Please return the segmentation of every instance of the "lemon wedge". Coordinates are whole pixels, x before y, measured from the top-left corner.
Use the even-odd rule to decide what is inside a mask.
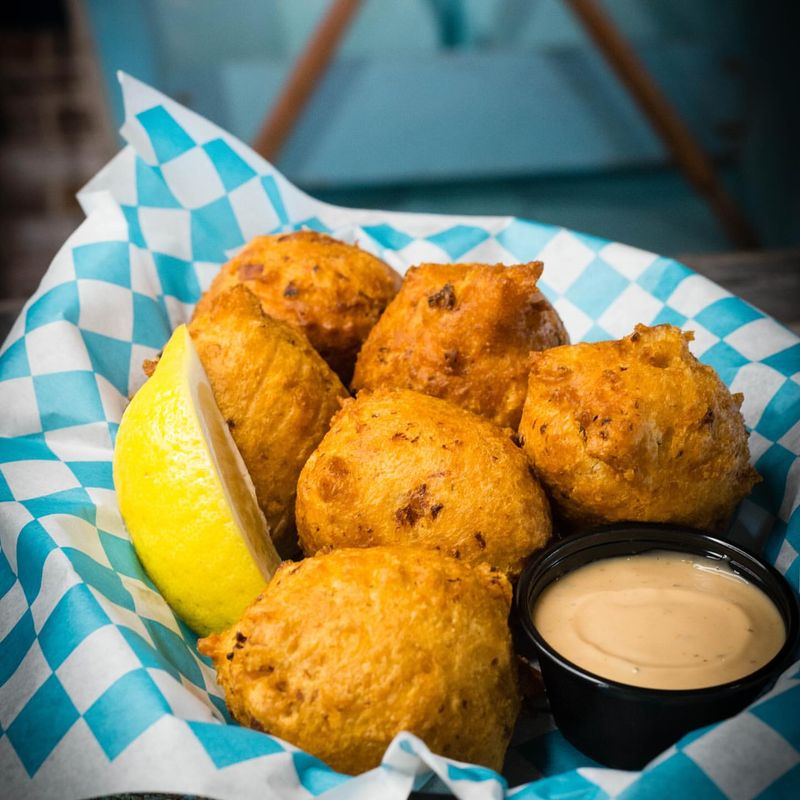
[[[265,586],[280,562],[264,517],[257,503],[253,484],[214,398],[211,386],[184,324],[174,331],[151,378],[135,395],[122,417],[114,448],[113,475],[120,510],[142,565],[171,608],[198,634],[206,635],[232,625]]]

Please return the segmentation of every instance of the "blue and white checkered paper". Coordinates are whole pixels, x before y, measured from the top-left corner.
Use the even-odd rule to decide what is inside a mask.
[[[772,692],[735,718],[687,736],[640,773],[603,769],[570,748],[545,712],[520,720],[503,775],[433,756],[413,735],[400,734],[386,753],[383,766],[358,778],[344,777],[283,741],[231,724],[212,670],[197,654],[194,636],[174,616],[142,571],[117,510],[111,475],[112,444],[127,398],[143,381],[140,364],[160,350],[175,325],[188,319],[192,308],[222,262],[254,235],[306,227],[333,232],[382,257],[401,271],[420,261],[546,262],[542,284],[576,341],[619,337],[637,323],[671,322],[695,332],[694,350],[735,391],[743,391],[753,459],[764,480],[740,509],[737,524],[800,589],[800,342],[791,332],[733,295],[670,259],[566,230],[511,218],[454,217],[352,210],[322,204],[305,195],[239,141],[152,89],[122,75],[128,145],[79,195],[88,218],[62,248],[0,351],[0,796],[73,798],[132,791],[164,791],[220,798],[310,797],[401,799],[414,786],[447,790],[462,798],[784,798],[800,796],[800,662],[789,669]]]

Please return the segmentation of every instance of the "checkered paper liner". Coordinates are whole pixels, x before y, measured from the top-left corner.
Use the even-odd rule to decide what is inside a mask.
[[[386,752],[382,766],[355,779],[340,774],[281,740],[232,724],[208,662],[198,656],[195,637],[172,613],[142,570],[116,507],[111,468],[112,445],[127,398],[142,382],[141,362],[159,352],[175,326],[185,321],[222,262],[254,235],[308,227],[355,242],[402,271],[421,261],[546,262],[541,287],[561,314],[574,341],[616,338],[631,331],[635,323],[672,323],[695,332],[694,353],[716,369],[733,391],[742,391],[753,460],[764,480],[741,506],[735,523],[798,589],[800,582],[800,340],[769,317],[673,260],[567,230],[512,218],[443,216],[344,209],[318,202],[302,193],[241,142],[142,83],[122,74],[127,145],[78,195],[88,218],[63,246],[0,351],[0,797],[90,797],[113,792],[164,791],[223,798],[310,797],[401,799],[414,787],[452,793],[461,798],[779,798],[800,796],[800,661],[787,671],[772,691],[736,717],[687,736],[639,773],[603,769],[571,748],[545,712],[520,720],[503,775],[435,756],[412,734],[400,734]]]

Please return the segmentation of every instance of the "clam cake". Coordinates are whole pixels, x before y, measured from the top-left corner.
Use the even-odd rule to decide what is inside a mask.
[[[731,394],[712,367],[701,364],[688,349],[692,336],[669,324],[652,327],[637,325],[634,332],[620,340],[561,347],[532,354],[528,392],[520,428],[522,443],[560,516],[574,529],[623,520],[675,523],[708,530],[724,529],[738,502],[748,494],[759,478],[749,461],[748,436],[740,410],[742,394]]]
[[[400,291],[368,337],[360,353],[352,383],[352,389],[405,388],[440,397],[502,425],[517,428],[526,394],[529,352],[570,342],[559,315],[536,286],[543,269],[541,261],[512,266],[476,264],[425,264],[409,269]]]
[[[254,484],[259,504],[266,517],[274,543],[284,558],[298,551],[294,523],[294,502],[297,480],[303,465],[324,435],[334,414],[347,393],[338,378],[300,332],[289,325],[264,314],[257,298],[243,286],[237,286],[208,300],[189,325],[189,332],[210,381],[215,399],[228,425]]]
[[[309,555],[326,548],[386,545],[422,545],[474,563],[485,562],[515,578],[529,556],[547,543],[552,533],[549,504],[512,432],[445,401],[415,392],[402,390],[361,393],[356,400],[346,401],[322,441],[303,468],[298,485],[296,520],[301,547]]]
[[[197,313],[202,313],[215,296],[236,285],[243,284],[258,297],[265,313],[301,329],[313,346],[345,383],[349,382],[358,352],[363,342],[400,286],[401,277],[383,261],[359,248],[314,231],[299,231],[280,235],[256,237],[234,258],[223,266],[199,304]]]
[[[337,550],[298,562],[284,562],[259,598],[229,630],[200,641],[199,650],[212,658],[231,713],[240,723],[276,735],[321,759],[340,772],[356,774],[377,766],[395,734],[406,730],[422,738],[436,754],[500,770],[519,707],[515,660],[507,621],[512,591],[506,577],[484,565],[474,567],[431,550],[396,547]]]

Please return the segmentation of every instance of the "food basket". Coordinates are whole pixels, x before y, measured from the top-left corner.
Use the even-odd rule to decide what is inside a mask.
[[[503,774],[434,756],[415,736],[401,732],[387,750],[382,766],[355,778],[335,773],[318,760],[273,737],[232,724],[209,663],[197,655],[195,636],[175,617],[140,567],[117,509],[110,469],[114,437],[128,398],[144,381],[141,363],[159,352],[175,325],[188,320],[194,304],[224,261],[254,235],[306,227],[329,232],[376,254],[400,271],[422,261],[546,262],[541,287],[563,317],[573,341],[615,338],[630,332],[635,323],[672,323],[694,332],[693,352],[716,369],[730,389],[742,392],[753,460],[764,479],[739,509],[732,535],[763,551],[797,590],[800,581],[800,341],[793,333],[735,296],[673,260],[568,230],[507,217],[463,217],[353,210],[320,203],[298,190],[241,142],[149,87],[122,74],[127,145],[78,195],[87,218],[63,246],[0,351],[0,796],[78,798],[125,792],[164,792],[226,798],[401,798],[414,789],[454,794],[461,798],[783,798],[800,796],[800,662],[787,671],[771,692],[734,718],[687,736],[640,772],[604,770],[573,749],[554,727],[545,707],[520,719]]]

